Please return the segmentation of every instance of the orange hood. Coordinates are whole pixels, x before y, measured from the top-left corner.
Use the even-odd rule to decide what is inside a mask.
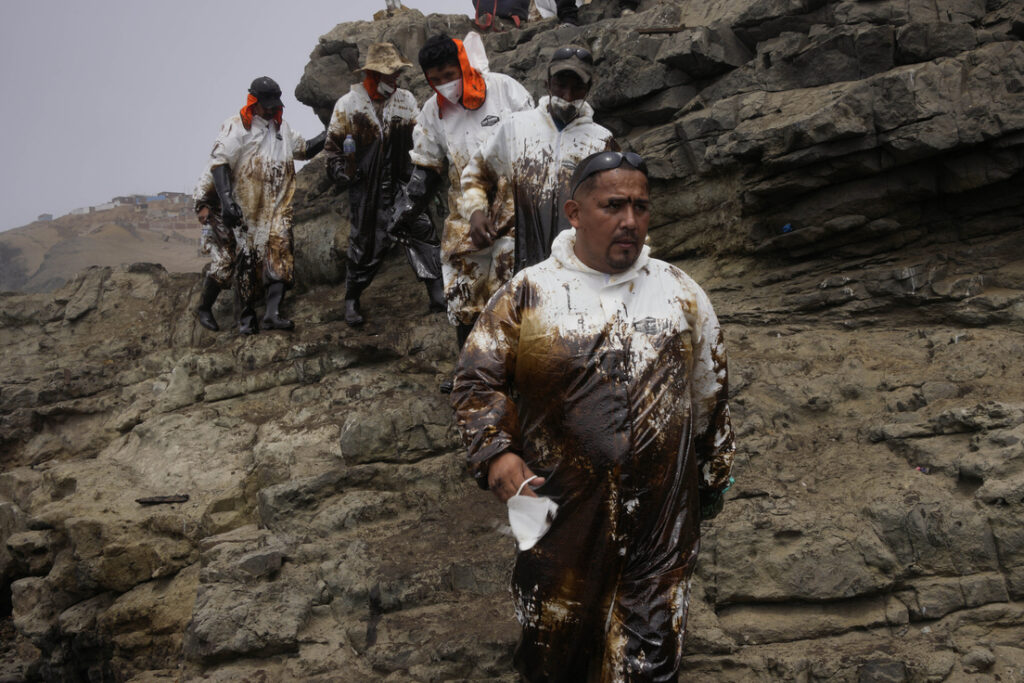
[[[462,41],[453,39],[457,48],[460,68],[462,73],[463,89],[461,104],[467,109],[476,110],[484,103],[486,96],[486,84],[482,73],[471,66],[464,46]],[[443,104],[445,99],[437,92],[439,115],[443,116]]]
[[[241,119],[246,130],[251,129],[252,120],[254,113],[255,106],[259,101],[253,94],[248,94],[246,105],[240,111]],[[279,127],[282,122],[283,108],[276,113],[273,120]]]

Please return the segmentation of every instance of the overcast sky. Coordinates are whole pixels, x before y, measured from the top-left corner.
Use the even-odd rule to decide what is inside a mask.
[[[294,129],[309,137],[323,129],[310,108],[296,101],[293,93],[319,37],[341,22],[372,19],[373,12],[385,8],[385,0],[305,0],[301,2],[217,0],[3,0],[3,20],[0,24],[0,78],[4,103],[0,116],[4,150],[1,174],[0,230],[26,225],[44,212],[60,216],[75,208],[103,203],[118,195],[164,191],[191,192],[222,121],[242,107],[249,82],[258,75],[271,75],[282,86],[286,118]],[[404,0],[405,5],[428,13],[465,14],[472,10],[472,0]]]

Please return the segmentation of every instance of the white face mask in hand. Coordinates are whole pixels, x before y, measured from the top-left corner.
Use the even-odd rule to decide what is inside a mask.
[[[451,103],[458,103],[462,94],[462,79],[460,78],[441,85],[435,86],[435,88],[439,94]]]
[[[551,498],[520,495],[523,489],[536,475],[525,480],[519,488],[516,494],[507,501],[509,522],[520,551],[525,551],[531,548],[546,534],[557,514],[558,506]]]

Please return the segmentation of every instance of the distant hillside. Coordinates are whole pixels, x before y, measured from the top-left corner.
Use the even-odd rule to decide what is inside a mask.
[[[25,226],[0,233],[0,291],[47,292],[55,289],[74,277],[76,273],[90,266],[110,266],[138,262],[160,263],[170,272],[191,272],[200,270],[205,260],[198,252],[199,227],[193,215],[190,198],[179,193],[166,193],[161,199],[125,197],[122,201],[82,210],[51,220],[37,221]]]

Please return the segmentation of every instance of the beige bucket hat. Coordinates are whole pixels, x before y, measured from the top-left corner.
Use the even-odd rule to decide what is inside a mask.
[[[393,44],[385,42],[370,44],[365,62],[356,72],[370,70],[390,75],[405,67],[413,66],[411,62],[403,57]]]

